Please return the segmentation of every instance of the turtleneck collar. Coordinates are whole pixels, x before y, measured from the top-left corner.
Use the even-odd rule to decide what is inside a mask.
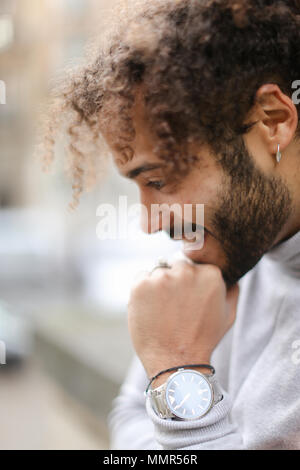
[[[299,231],[291,237],[286,240],[281,242],[274,247],[264,255],[269,259],[279,263],[285,267],[294,271],[300,272],[300,231]]]

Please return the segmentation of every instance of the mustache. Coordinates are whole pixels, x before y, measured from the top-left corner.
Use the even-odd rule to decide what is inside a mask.
[[[171,239],[174,239],[175,235],[176,234],[181,233],[182,235],[187,234],[196,233],[201,231],[202,230],[207,231],[207,229],[203,226],[190,221],[186,221],[182,223],[181,227],[177,225],[170,225],[168,228],[164,229],[169,235]]]

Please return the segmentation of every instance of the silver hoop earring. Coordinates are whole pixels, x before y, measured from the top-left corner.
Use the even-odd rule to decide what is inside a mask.
[[[276,159],[278,163],[279,163],[282,157],[282,155],[280,151],[280,145],[279,143],[277,148]]]

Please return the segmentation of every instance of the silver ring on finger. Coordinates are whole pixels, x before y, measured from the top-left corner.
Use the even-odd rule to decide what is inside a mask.
[[[159,268],[171,269],[171,265],[166,261],[162,259],[161,258],[158,262],[158,263],[150,272],[150,274],[152,274],[154,270],[158,269]]]

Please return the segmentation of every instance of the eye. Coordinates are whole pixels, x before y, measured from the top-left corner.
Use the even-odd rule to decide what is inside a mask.
[[[152,187],[158,190],[162,189],[165,185],[165,183],[161,181],[150,181],[145,185],[148,187]]]

